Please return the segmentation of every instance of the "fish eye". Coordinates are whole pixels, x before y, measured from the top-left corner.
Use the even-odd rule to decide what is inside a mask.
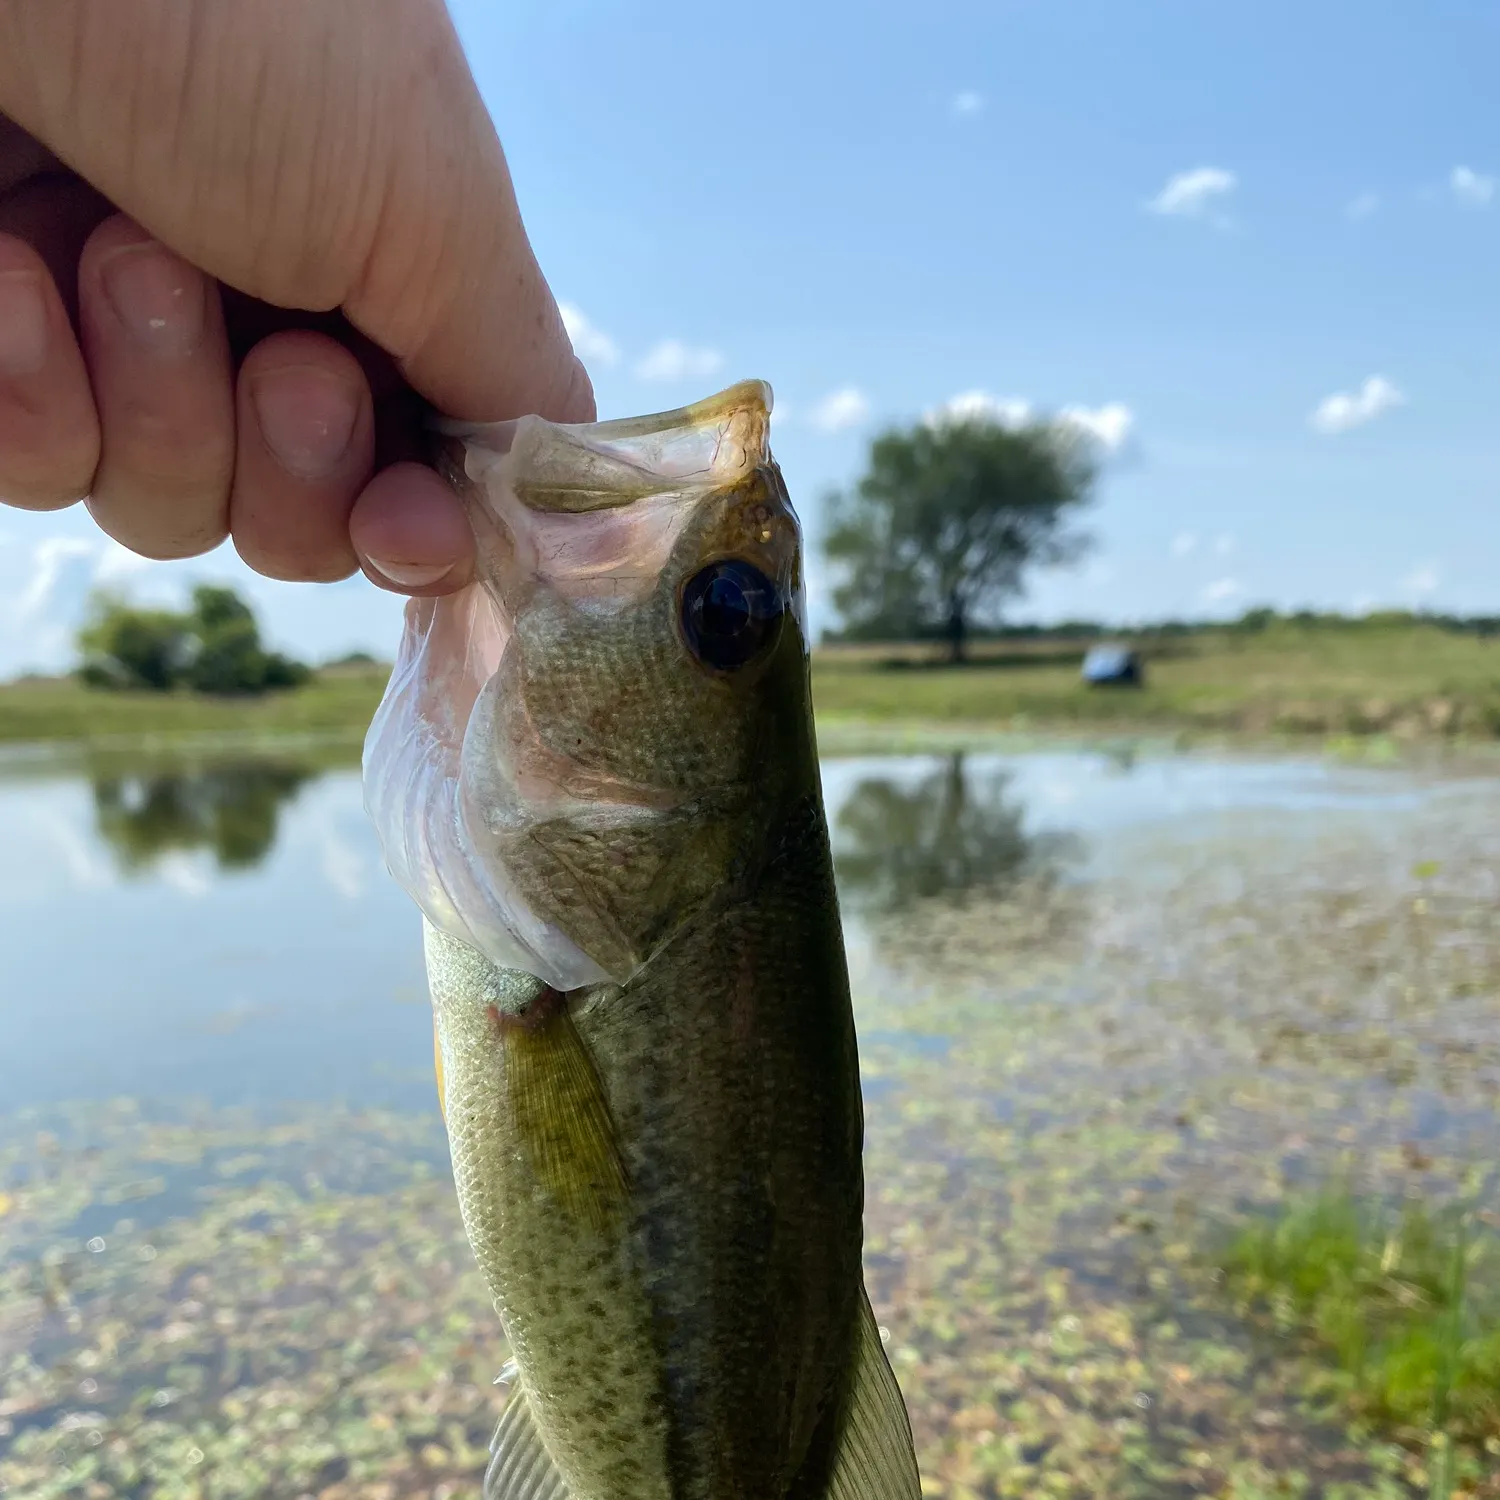
[[[742,560],[731,558],[710,563],[693,576],[682,589],[681,619],[684,638],[696,659],[717,670],[733,670],[750,662],[775,635],[785,608],[779,589],[759,569]]]

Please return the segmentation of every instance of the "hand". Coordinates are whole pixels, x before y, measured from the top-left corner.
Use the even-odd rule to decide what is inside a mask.
[[[469,581],[473,541],[454,496],[417,461],[421,399],[460,419],[495,420],[535,411],[558,421],[590,421],[594,402],[520,222],[504,157],[440,0],[0,0],[0,496],[33,510],[60,507],[85,496],[97,524],[128,548],[157,559],[200,555],[230,535],[245,562],[270,577],[331,581],[361,567],[378,585],[417,595],[447,592]]]

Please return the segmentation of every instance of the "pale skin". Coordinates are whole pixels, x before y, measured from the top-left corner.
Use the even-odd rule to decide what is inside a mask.
[[[537,412],[555,421],[591,421],[594,400],[523,230],[506,164],[442,0],[0,0],[0,498],[23,509],[54,510],[84,498],[98,526],[128,548],[155,559],[199,556],[229,537],[249,566],[277,579],[336,580],[360,569],[381,587],[418,596],[449,592],[470,580],[473,541],[453,494],[419,458],[425,409],[482,422]]]

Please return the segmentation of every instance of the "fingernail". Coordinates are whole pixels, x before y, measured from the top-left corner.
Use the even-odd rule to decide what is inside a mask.
[[[263,438],[275,457],[291,473],[308,481],[326,478],[338,469],[349,448],[359,412],[360,393],[349,381],[315,366],[294,366],[260,373],[251,382],[251,397]]]
[[[201,341],[206,320],[206,291],[203,277],[155,241],[150,239],[116,248],[101,262],[100,273],[107,299],[122,325],[143,348],[157,356],[180,357],[193,351]]]
[[[37,373],[46,362],[48,349],[48,312],[42,276],[36,271],[22,270],[0,274],[0,374],[10,377],[22,377]]]
[[[415,564],[390,562],[368,558],[368,565],[390,582],[404,588],[422,588],[437,582],[452,570],[453,564]]]

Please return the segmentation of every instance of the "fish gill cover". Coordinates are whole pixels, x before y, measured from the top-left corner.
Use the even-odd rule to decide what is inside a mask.
[[[477,731],[498,692],[497,671],[514,628],[517,605],[544,589],[577,610],[609,612],[654,584],[697,499],[769,463],[770,387],[748,380],[693,405],[661,414],[591,424],[557,425],[534,416],[492,425],[440,423],[440,466],[459,491],[480,546],[478,578],[456,595],[408,602],[399,656],[365,742],[365,799],[391,872],[436,929],[473,946],[499,967],[522,969],[565,991],[604,978],[604,970],[556,927],[531,912],[503,865],[486,852],[475,788],[491,779]],[[788,576],[780,581],[800,624],[804,611],[794,539]]]

